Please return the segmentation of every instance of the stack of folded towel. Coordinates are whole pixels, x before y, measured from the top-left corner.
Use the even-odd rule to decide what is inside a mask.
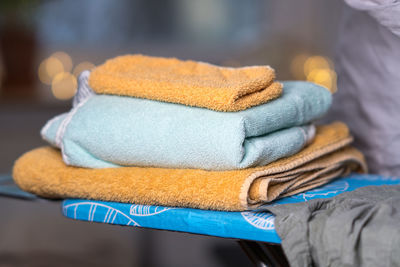
[[[52,198],[81,198],[142,204],[188,207],[221,210],[248,210],[278,198],[314,188],[353,171],[366,172],[366,164],[361,153],[348,145],[353,141],[347,127],[341,122],[315,127],[312,123],[329,109],[331,102],[331,94],[327,89],[308,82],[276,82],[273,69],[268,66],[259,66],[239,68],[220,67],[200,62],[135,55],[128,55],[112,59],[91,71],[84,71],[79,78],[79,87],[70,112],[58,116],[49,121],[42,130],[42,137],[54,147],[43,147],[30,151],[18,159],[14,167],[14,180],[23,189],[40,196]]]

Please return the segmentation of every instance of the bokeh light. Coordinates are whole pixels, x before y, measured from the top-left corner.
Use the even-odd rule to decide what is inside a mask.
[[[38,71],[39,80],[43,83],[49,85],[53,84],[52,83],[53,78],[58,74],[64,72],[70,72],[72,69],[72,60],[70,56],[64,52],[60,51],[54,53],[49,57],[45,59],[40,63]]]
[[[329,89],[334,89],[336,85],[336,74],[333,70],[327,69],[313,69],[307,76],[307,80],[323,86]]]
[[[332,62],[326,57],[320,56],[312,56],[308,58],[307,59],[304,63],[304,73],[306,76],[312,71],[316,69],[331,69],[333,66]]]
[[[81,72],[85,70],[90,70],[94,68],[95,66],[94,64],[90,62],[85,61],[80,63],[74,68],[73,73],[74,76],[75,74],[75,77],[78,77]]]
[[[54,53],[49,57],[51,58],[55,58],[59,60],[62,64],[63,66],[64,72],[71,72],[72,70],[73,65],[72,58],[66,53],[62,51],[59,51]]]
[[[308,81],[318,84],[327,88],[332,92],[335,92],[337,89],[337,75],[334,70],[334,66],[332,61],[328,58],[320,55],[308,56],[305,54],[300,54],[293,58],[290,66],[291,72],[295,79],[303,80],[305,79]]]
[[[66,100],[72,98],[75,94],[77,90],[77,80],[75,76],[70,73],[66,72],[61,72],[56,75],[53,80],[52,83],[51,89],[53,94],[55,98],[62,100]]]
[[[49,57],[41,62],[39,66],[38,75],[41,82],[46,84],[49,85],[51,84],[53,78],[59,73],[63,72],[64,68],[62,62],[58,59],[53,57]]]
[[[305,78],[304,71],[304,65],[307,60],[310,57],[306,54],[300,54],[296,56],[295,56],[292,61],[290,66],[290,70],[295,79],[302,80]]]
[[[38,73],[39,78],[42,83],[49,85],[51,85],[51,91],[54,97],[61,100],[67,100],[73,97],[77,90],[77,76],[84,70],[92,69],[95,65],[93,63],[86,61],[82,62],[73,68],[73,62],[71,57],[67,53],[59,51],[52,54],[47,58],[42,61],[39,66]]]

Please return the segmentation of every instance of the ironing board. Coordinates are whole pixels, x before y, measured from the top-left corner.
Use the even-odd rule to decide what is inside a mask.
[[[67,199],[62,202],[62,211],[65,217],[78,220],[128,226],[167,230],[235,239],[239,240],[241,246],[256,266],[282,266],[287,264],[283,253],[279,245],[280,239],[275,230],[274,223],[274,215],[260,208],[254,211],[234,212],[203,210],[196,209],[132,204],[76,199]],[[375,175],[367,175],[354,174],[334,181],[321,187],[276,201],[268,205],[275,205],[302,202],[318,198],[329,198],[344,192],[351,191],[361,187],[373,185],[389,185],[400,184],[400,178]]]
[[[103,223],[133,227],[139,227],[174,231],[235,239],[253,262],[257,266],[289,266],[280,246],[280,239],[275,230],[274,223],[274,216],[261,208],[253,211],[235,212],[214,211],[185,208],[154,206],[76,199],[67,199],[62,202],[62,214],[69,218],[84,221]],[[376,175],[368,175],[352,174],[315,189],[276,201],[268,205],[275,205],[302,202],[317,198],[329,198],[344,192],[351,191],[361,187],[373,185],[391,185],[400,184],[400,177],[387,177]],[[0,195],[15,197],[32,200],[36,200],[40,198],[20,190],[11,182],[11,176],[0,176]]]
[[[275,230],[274,225],[274,217],[270,212],[263,211],[263,207],[254,211],[234,212],[203,210],[198,209],[143,205],[76,199],[68,199],[63,201],[62,206],[62,212],[66,217],[79,220],[120,225],[168,230],[198,234],[229,238],[252,240],[271,243],[280,243],[280,239]],[[354,174],[345,178],[339,179],[319,188],[281,199],[273,203],[273,205],[302,202],[317,198],[329,198],[346,191],[351,191],[364,186],[372,185],[395,184],[400,184],[400,178],[385,177],[374,175],[362,175]]]

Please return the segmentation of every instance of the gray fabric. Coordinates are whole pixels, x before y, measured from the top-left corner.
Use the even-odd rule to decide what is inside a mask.
[[[365,11],[374,18],[375,18],[377,22],[388,29],[396,35],[400,36],[400,1],[396,0],[344,0],[348,5],[355,9]]]
[[[316,199],[306,202],[294,204],[278,205],[265,208],[276,215],[275,224],[276,231],[282,240],[282,246],[291,266],[400,266],[400,186],[368,186],[327,199]]]
[[[327,117],[328,121],[335,120],[341,120],[347,123],[355,138],[355,144],[365,155],[371,172],[386,175],[395,176],[400,175],[400,125],[398,121],[400,117],[400,2],[395,0],[346,0],[347,4],[342,22],[342,26],[338,37],[337,56],[335,62],[336,70],[338,74],[338,92],[334,95],[332,108]]]

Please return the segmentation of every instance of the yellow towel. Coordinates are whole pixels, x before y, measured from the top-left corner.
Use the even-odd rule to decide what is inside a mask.
[[[237,111],[265,103],[280,96],[282,92],[282,84],[274,82],[275,74],[274,70],[268,66],[259,66],[236,68],[222,67],[200,62],[179,60],[175,58],[165,58],[140,55],[126,55],[114,58],[95,68],[90,75],[89,84],[96,93],[121,95],[130,96],[207,108],[219,111]]]
[[[33,150],[25,154],[16,161],[13,174],[15,182],[24,190],[47,198],[79,198],[132,203],[158,205],[189,207],[206,209],[238,211],[251,209],[280,197],[294,194],[323,184],[334,178],[345,175],[352,171],[366,172],[366,166],[362,154],[355,149],[348,146],[352,139],[349,135],[347,127],[341,123],[335,123],[331,125],[319,127],[314,142],[297,154],[293,156],[279,160],[266,166],[241,170],[229,171],[210,171],[190,169],[174,169],[127,167],[104,169],[88,169],[66,166],[63,162],[59,151],[49,147],[44,147]]]

